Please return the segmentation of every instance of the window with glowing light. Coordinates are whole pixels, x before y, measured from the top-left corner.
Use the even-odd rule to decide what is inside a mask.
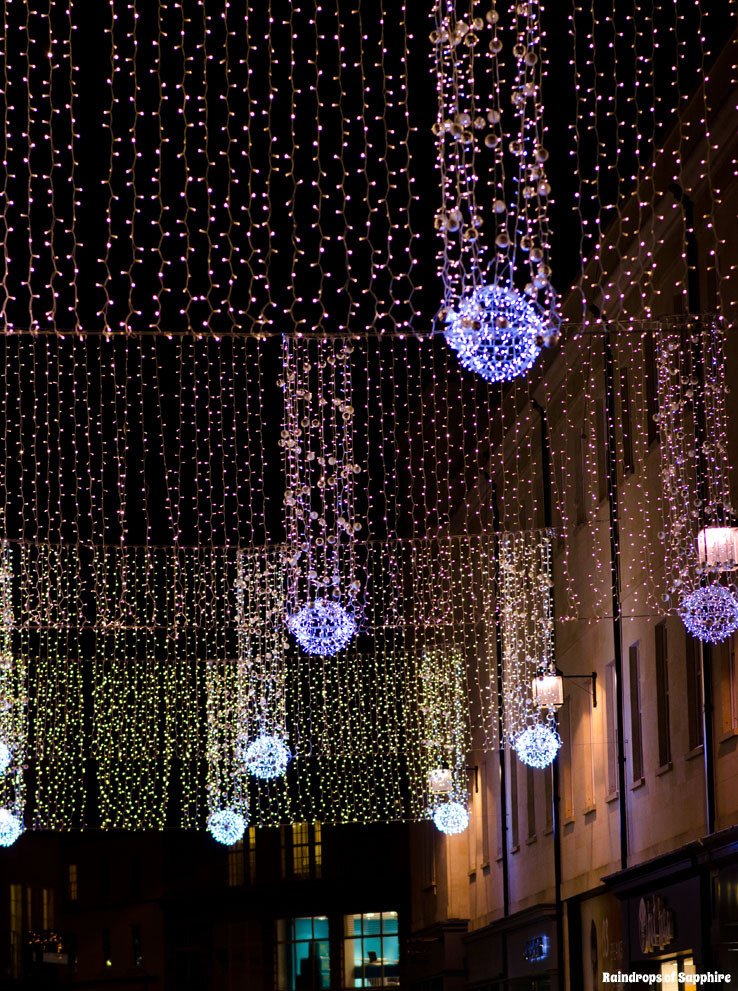
[[[281,858],[283,879],[299,879],[320,878],[322,874],[322,827],[320,821],[312,823],[296,823],[291,826],[281,826]]]
[[[344,917],[344,988],[386,987],[399,985],[399,941],[397,912],[383,912],[348,915]]]
[[[277,987],[278,991],[317,991],[330,987],[329,922],[327,916],[316,916],[281,920],[277,921],[278,976]]]
[[[702,679],[700,642],[685,630],[685,654],[688,720],[688,732],[689,750],[692,751],[702,745],[703,739],[702,704]]]

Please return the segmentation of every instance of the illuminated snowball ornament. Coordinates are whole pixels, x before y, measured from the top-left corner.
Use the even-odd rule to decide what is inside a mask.
[[[463,832],[469,825],[469,814],[467,808],[459,802],[453,800],[439,805],[432,811],[432,819],[438,830],[448,835],[458,834]]]
[[[4,774],[10,765],[12,758],[12,753],[10,748],[5,742],[0,740],[0,775]]]
[[[683,597],[678,612],[685,626],[691,635],[704,642],[719,643],[733,634],[738,628],[738,598],[734,590],[714,582],[695,589]]]
[[[483,285],[476,288],[461,299],[456,308],[447,313],[445,334],[447,342],[457,353],[462,367],[493,383],[511,380],[529,371],[540,353],[543,340],[550,332],[547,319],[537,305],[520,292],[502,285]]]
[[[239,757],[243,762],[248,772],[255,777],[265,780],[273,779],[285,773],[288,764],[291,757],[290,751],[282,739],[277,736],[262,734],[256,739],[249,743],[242,739],[238,741],[237,749]]]
[[[287,626],[303,650],[307,653],[325,656],[335,654],[346,647],[357,632],[357,624],[353,616],[337,602],[320,598],[309,603],[287,619]]]
[[[513,746],[519,759],[525,764],[534,768],[542,769],[548,766],[555,758],[562,743],[561,739],[557,731],[552,725],[545,723],[536,723],[522,731],[515,740]]]
[[[210,816],[208,822],[208,830],[216,841],[225,845],[233,845],[243,838],[247,824],[244,816],[232,809],[222,809],[214,811]]]
[[[9,847],[13,845],[23,832],[23,825],[21,819],[7,809],[0,809],[0,846]]]

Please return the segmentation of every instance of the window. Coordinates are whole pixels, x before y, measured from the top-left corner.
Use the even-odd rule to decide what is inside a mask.
[[[618,760],[617,717],[617,686],[615,666],[615,661],[610,661],[606,667],[606,712],[607,732],[608,796],[616,795],[619,789]]]
[[[249,881],[253,882],[255,878],[256,866],[256,827],[250,827],[247,831],[244,838],[228,847],[228,867],[227,882],[228,886],[241,886]]]
[[[10,949],[10,976],[17,979],[21,977],[22,944],[22,898],[23,886],[16,884],[10,884],[10,917],[9,921]]]
[[[245,882],[244,845],[243,838],[235,843],[228,847],[227,853],[228,861],[228,886],[242,886]]]
[[[526,781],[527,803],[527,818],[528,840],[535,839],[536,833],[535,798],[535,782],[534,771],[531,766],[526,766]]]
[[[486,759],[482,759],[480,765],[481,810],[482,824],[482,867],[487,866],[490,861],[489,838],[489,806],[488,783],[488,771]]]
[[[131,929],[132,949],[132,957],[133,965],[136,967],[142,966],[141,933],[140,925],[132,925]]]
[[[564,818],[569,820],[574,815],[571,735],[571,722],[570,699],[567,698],[564,704],[559,710],[558,727],[562,742],[561,752]]]
[[[386,987],[399,985],[399,950],[398,917],[397,912],[383,912],[344,916],[344,988]]]
[[[686,683],[687,687],[688,744],[691,751],[702,745],[703,739],[701,649],[699,640],[693,637],[685,630]]]
[[[634,458],[630,385],[630,376],[627,368],[620,368],[620,403],[622,438],[622,467],[623,475],[634,472]]]
[[[78,869],[76,864],[68,864],[67,883],[67,896],[70,901],[76,901],[78,897]]]
[[[545,821],[545,831],[550,832],[553,828],[553,784],[552,773],[546,773],[543,775],[544,781]]]
[[[316,991],[330,986],[329,926],[327,916],[319,916],[280,920],[277,923],[278,961],[278,991]]]
[[[53,889],[45,888],[42,891],[42,926],[43,930],[51,930],[54,926],[54,893]]]
[[[721,681],[722,687],[721,693],[723,720],[723,733],[729,733],[738,729],[738,700],[737,696],[738,682],[738,666],[736,652],[737,641],[735,634],[723,646],[722,650],[723,668]]]
[[[283,878],[305,879],[310,878],[320,878],[322,873],[322,829],[320,821],[313,823],[298,823],[281,827],[281,853]]]
[[[659,766],[663,767],[671,762],[671,751],[669,705],[669,690],[667,640],[667,633],[665,623],[659,623],[655,629],[656,690],[659,758]]]
[[[592,704],[592,696],[591,692],[585,696],[581,696],[584,700],[585,709],[584,730],[584,759],[585,791],[585,808],[589,810],[594,809],[596,802],[594,748],[595,743],[594,720],[595,716]]]
[[[33,923],[33,891],[32,887],[28,886],[26,888],[26,929],[31,930],[34,928]]]
[[[630,645],[629,652],[630,708],[631,742],[632,778],[633,783],[640,781],[643,777],[642,733],[641,728],[641,715],[639,673],[639,649],[638,644]]]
[[[111,938],[110,930],[107,928],[103,928],[101,932],[102,957],[105,968],[112,968]]]
[[[518,799],[518,761],[512,749],[508,751],[509,757],[509,792],[510,814],[510,847],[511,851],[516,851],[519,847]]]
[[[423,888],[432,888],[436,883],[435,847],[437,830],[431,821],[426,821],[418,824],[416,828],[420,831],[421,837],[421,855],[422,859],[421,870],[421,882]]]

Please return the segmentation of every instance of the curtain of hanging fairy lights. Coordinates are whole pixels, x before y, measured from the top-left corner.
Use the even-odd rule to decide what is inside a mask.
[[[666,555],[666,606],[674,606],[691,634],[706,642],[721,642],[738,629],[738,593],[731,573],[738,565],[734,508],[731,499],[727,442],[725,330],[714,320],[686,319],[676,326],[663,328],[656,338],[659,400],[658,425],[661,438],[661,475],[664,530],[661,535]]]
[[[499,544],[499,614],[502,643],[503,695],[502,699],[503,729],[508,745],[514,749],[521,761],[533,767],[544,768],[554,759],[561,744],[553,709],[540,706],[533,697],[533,679],[538,676],[555,674],[554,641],[554,618],[552,614],[551,534],[546,531],[501,533]]]
[[[434,222],[442,240],[438,259],[445,295],[441,318],[447,325],[446,337],[464,368],[492,382],[510,380],[531,370],[544,342],[555,340],[557,296],[550,282],[547,200],[552,190],[545,173],[549,154],[543,143],[541,50],[543,37],[540,0],[512,4],[501,12],[494,4],[484,17],[475,2],[440,0],[434,5],[435,27],[431,34],[439,111],[434,125],[442,200]]]
[[[362,526],[356,514],[355,491],[362,468],[354,458],[354,415],[351,374],[352,345],[346,340],[312,340],[308,338],[285,338],[283,344],[283,368],[279,382],[284,396],[283,428],[280,443],[284,456],[286,484],[284,497],[289,574],[285,622],[301,649],[311,654],[332,655],[346,647],[354,638],[361,620],[361,590],[355,547]]]
[[[26,795],[24,772],[27,750],[28,726],[28,708],[25,658],[14,651],[13,636],[13,574],[11,560],[7,544],[0,547],[0,846],[11,846],[24,829]]]

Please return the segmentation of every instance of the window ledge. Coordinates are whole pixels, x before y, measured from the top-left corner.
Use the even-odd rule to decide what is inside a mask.
[[[630,787],[632,791],[639,789],[645,785],[645,777],[641,776],[638,780],[633,781]]]
[[[566,816],[565,816],[563,820],[563,825],[568,825],[575,822],[575,818],[574,814],[570,814]]]
[[[509,852],[512,854],[518,853],[520,850],[520,845],[518,844],[516,845],[511,847]]]
[[[609,804],[617,800],[619,796],[619,792],[616,790],[607,794],[605,798],[605,802]]]
[[[721,743],[725,742],[738,736],[738,727],[733,727],[725,732],[719,737],[718,742]]]
[[[537,838],[536,834],[534,834],[526,838],[526,845],[530,845],[536,842]]]
[[[429,884],[422,886],[421,891],[430,893],[435,895],[436,891],[436,883],[434,882]]]
[[[477,872],[475,867],[474,869],[469,869],[468,874],[468,875],[470,882],[473,881],[471,880],[476,881],[476,876]]]
[[[545,836],[554,834],[553,833],[553,826],[548,826],[544,829],[543,834]]]
[[[481,862],[480,867],[483,871],[490,868],[490,863],[489,859],[486,859]]]
[[[667,773],[673,769],[673,762],[670,760],[656,770],[656,776],[661,776]]]
[[[585,816],[592,813],[596,811],[596,803],[591,803],[584,806],[583,812]]]
[[[689,761],[699,756],[702,756],[704,752],[704,748],[702,744],[700,744],[688,752],[684,756],[685,761]]]

